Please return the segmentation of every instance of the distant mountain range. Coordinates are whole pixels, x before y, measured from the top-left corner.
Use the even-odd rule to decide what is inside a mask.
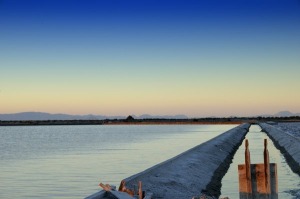
[[[5,121],[9,121],[36,120],[95,120],[116,119],[124,119],[128,116],[113,116],[95,115],[91,114],[85,115],[80,115],[58,114],[53,114],[41,112],[21,112],[23,113],[4,114],[0,114],[0,120]],[[139,116],[133,115],[132,116],[136,119],[190,119],[185,115],[154,115],[144,114]],[[282,111],[273,115],[267,114],[254,116],[257,117],[283,117],[300,116],[300,113],[292,113],[288,111]]]
[[[273,115],[269,114],[259,115],[257,116],[266,117],[289,117],[296,116],[300,116],[300,113],[293,113],[289,111],[281,111]]]
[[[23,113],[4,114],[0,114],[0,120],[5,121],[12,121],[33,120],[95,120],[116,119],[125,119],[128,117],[126,116],[114,116],[94,115],[91,114],[87,115],[79,115],[59,114],[53,114],[41,112],[21,112]],[[161,119],[163,118],[168,119],[188,119],[188,117],[184,115],[162,115],[164,116],[154,115],[153,115],[146,114],[138,116],[132,115],[135,119],[152,119],[150,118]]]

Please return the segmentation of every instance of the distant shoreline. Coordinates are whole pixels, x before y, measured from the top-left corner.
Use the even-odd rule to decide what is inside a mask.
[[[0,126],[35,126],[58,125],[207,125],[212,124],[210,125],[218,124],[220,125],[225,124],[231,124],[252,123],[273,121],[274,122],[300,122],[300,117],[299,116],[295,117],[269,117],[263,118],[265,117],[245,118],[210,118],[188,119],[130,119],[116,120],[118,119],[112,120],[76,120],[31,120],[9,121],[0,121]]]

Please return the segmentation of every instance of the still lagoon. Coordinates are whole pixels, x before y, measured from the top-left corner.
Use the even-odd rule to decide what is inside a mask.
[[[35,126],[13,127],[0,127],[0,198],[60,198],[64,199],[71,198],[83,198],[101,189],[97,186],[101,182],[111,184],[118,186],[121,180],[177,155],[214,137],[236,126],[237,125],[110,125],[104,125],[94,126]]]

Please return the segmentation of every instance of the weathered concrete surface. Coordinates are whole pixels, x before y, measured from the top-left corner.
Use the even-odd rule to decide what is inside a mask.
[[[117,198],[108,192],[104,191],[106,190],[102,190],[98,192],[85,198],[86,199],[117,199]]]
[[[284,156],[286,158],[287,162],[293,171],[294,172],[300,175],[300,140],[292,135],[278,129],[273,126],[270,125],[265,123],[261,123],[259,124],[263,131],[267,133],[274,143],[274,144],[281,152]]]
[[[172,199],[176,198],[185,199],[190,199],[194,196],[199,196],[201,193],[218,198],[220,194],[221,180],[227,171],[234,155],[236,151],[241,144],[250,126],[249,124],[242,124],[210,140],[187,151],[175,157],[128,178],[124,179],[126,182],[126,187],[132,189],[138,184],[138,181],[142,181],[143,185],[143,189],[147,192],[152,192],[154,199],[162,198],[165,199]]]

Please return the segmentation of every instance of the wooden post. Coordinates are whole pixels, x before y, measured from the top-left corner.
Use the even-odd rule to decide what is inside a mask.
[[[138,191],[139,199],[143,199],[143,194],[142,187],[142,183],[140,180],[138,186]]]
[[[267,139],[265,139],[264,142],[264,163],[265,179],[265,183],[266,191],[267,193],[271,193],[270,184],[270,168],[269,157],[269,153],[267,147]]]
[[[247,138],[245,141],[245,164],[243,165],[238,165],[239,179],[239,186],[240,198],[247,199],[251,199],[252,197],[252,193],[251,174],[251,162],[250,157],[249,144]]]
[[[246,149],[245,150],[245,163],[246,171],[247,193],[252,193],[251,175],[251,162],[250,157],[249,144],[247,139],[246,138],[245,145]],[[251,196],[248,197],[251,198]]]
[[[245,143],[246,147],[245,154],[245,165],[238,165],[240,194],[240,199],[257,199],[255,198],[264,199],[278,199],[277,174],[277,169],[276,164],[269,164],[269,155],[267,147],[267,141],[265,138],[264,143],[264,164],[250,164],[250,153],[248,147],[248,139]]]

